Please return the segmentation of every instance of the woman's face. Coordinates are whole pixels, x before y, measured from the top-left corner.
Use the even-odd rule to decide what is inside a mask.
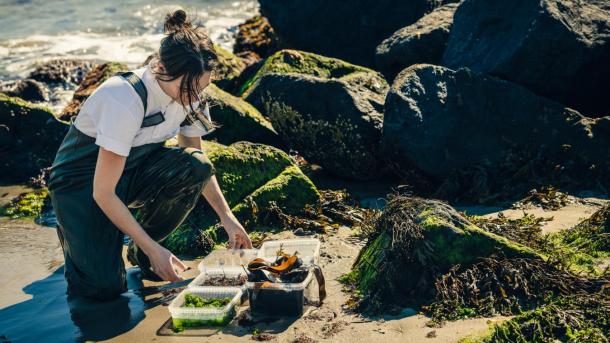
[[[176,101],[179,101],[183,106],[188,107],[189,105],[189,98],[187,92],[184,92],[180,100],[180,89],[184,74],[176,79],[171,81],[165,81],[159,80],[159,82],[163,82],[164,86],[164,91],[171,97]],[[191,89],[199,89],[203,90],[210,84],[211,80],[211,71],[206,71],[197,81],[198,85],[195,84],[191,85]],[[163,72],[165,71],[163,67],[162,63],[158,63],[157,67]],[[201,94],[193,94],[194,99],[198,99]]]

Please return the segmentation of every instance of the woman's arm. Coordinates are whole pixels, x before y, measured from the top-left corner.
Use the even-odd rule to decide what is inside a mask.
[[[202,191],[202,194],[220,218],[221,224],[225,229],[229,237],[229,247],[237,249],[243,248],[248,249],[252,249],[252,243],[245,230],[234,215],[224,197],[214,174]],[[200,137],[188,137],[178,134],[178,141],[180,147],[191,147],[202,150]]]
[[[182,279],[174,269],[174,263],[183,270],[187,267],[176,257],[151,238],[140,225],[133,216],[127,207],[115,193],[116,186],[124,169],[126,161],[126,157],[119,155],[100,147],[94,176],[93,187],[93,197],[97,204],[112,222],[123,232],[129,236],[145,253],[149,257],[154,272],[163,279],[167,281],[177,281]]]

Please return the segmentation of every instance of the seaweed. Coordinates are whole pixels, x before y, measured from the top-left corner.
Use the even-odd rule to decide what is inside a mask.
[[[487,231],[507,238],[508,239],[533,248],[540,248],[543,243],[542,226],[547,222],[552,220],[552,218],[547,218],[537,217],[532,214],[524,213],[521,218],[513,219],[507,218],[501,211],[496,218],[487,218],[479,216],[466,216],[472,223]]]
[[[203,298],[189,293],[185,295],[185,301],[183,307],[199,308],[208,307],[219,307],[217,308],[223,307],[230,303],[231,299],[230,297],[216,298]]]

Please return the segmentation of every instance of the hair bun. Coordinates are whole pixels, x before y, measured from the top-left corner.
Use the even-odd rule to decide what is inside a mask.
[[[187,21],[187,15],[185,11],[180,8],[172,13],[168,13],[165,18],[164,29],[165,33],[171,33],[182,30],[182,29],[190,27],[190,22]]]

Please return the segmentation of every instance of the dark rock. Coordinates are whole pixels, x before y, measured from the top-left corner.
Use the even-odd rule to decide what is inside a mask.
[[[392,80],[401,70],[414,64],[421,63],[440,64],[447,42],[453,20],[453,16],[459,5],[458,3],[451,3],[438,8],[423,17],[413,24],[397,31],[391,36],[383,41],[376,49],[376,64],[380,71],[385,75],[388,80]]]
[[[536,95],[521,86],[463,68],[455,71],[443,67],[428,65],[415,65],[401,72],[396,78],[386,99],[383,133],[381,144],[385,156],[407,170],[413,166],[441,184],[437,196],[487,202],[505,194],[524,193],[534,185],[555,183],[561,186],[579,186],[586,183],[594,184],[599,180],[607,182],[610,169],[610,117],[595,119],[588,118],[558,103]]]
[[[518,83],[540,95],[548,97],[593,117],[609,115],[610,101],[608,94],[608,81],[610,77],[610,7],[609,1],[587,1],[553,0],[534,1],[520,0],[507,2],[500,0],[466,0],[457,11],[442,64],[454,69],[463,66]]]
[[[232,83],[241,73],[246,68],[246,64],[238,57],[218,45],[213,45],[219,58],[219,66],[213,75],[214,83],[222,89],[228,89]]]
[[[289,50],[283,50],[268,58],[252,79],[246,82],[242,88],[246,90],[244,97],[270,119],[274,127],[286,143],[309,161],[320,165],[329,172],[342,178],[365,180],[380,176],[377,158],[378,145],[383,117],[383,102],[388,89],[387,83],[377,72],[339,60],[308,53]]]
[[[69,83],[80,84],[84,78],[97,64],[91,61],[67,59],[59,59],[47,62],[36,67],[36,69],[27,77],[46,83]]]
[[[21,99],[0,94],[0,144],[0,180],[7,183],[24,182],[30,178],[38,175],[41,169],[51,165],[61,142],[67,131],[67,125],[56,120],[52,112],[47,108],[34,105]]]
[[[47,89],[44,84],[33,79],[25,79],[14,82],[10,86],[10,88],[3,89],[5,94],[9,96],[22,98],[27,101],[40,102],[48,101],[49,93]],[[3,85],[2,88],[6,87],[9,85]]]
[[[343,59],[357,64],[373,66],[375,47],[383,40],[399,29],[411,24],[442,3],[453,1],[421,0],[384,0],[374,1],[356,0],[352,1],[336,0],[310,0],[306,1],[292,0],[260,0],[260,13],[266,17],[282,42],[282,46],[312,52]]]
[[[232,51],[237,54],[249,51],[253,52],[261,58],[265,58],[279,50],[279,42],[276,34],[265,17],[258,15],[237,26],[239,27],[235,37],[235,43]]]
[[[82,104],[102,83],[115,74],[120,71],[125,71],[129,69],[123,64],[115,62],[108,62],[96,66],[92,71],[88,73],[75,92],[72,100],[63,110],[59,118],[59,119],[67,121],[71,120],[71,118],[76,116],[80,110]]]

